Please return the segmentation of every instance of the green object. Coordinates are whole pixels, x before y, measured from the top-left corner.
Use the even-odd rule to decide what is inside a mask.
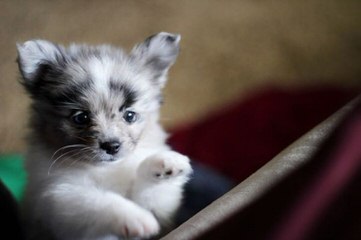
[[[17,201],[20,201],[22,198],[26,182],[26,172],[24,168],[24,159],[22,155],[18,154],[4,154],[0,156],[0,179],[9,190]]]

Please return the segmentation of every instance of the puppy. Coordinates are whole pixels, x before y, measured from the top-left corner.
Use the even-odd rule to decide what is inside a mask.
[[[124,237],[146,238],[158,234],[161,228],[168,224],[181,202],[183,187],[192,171],[188,158],[170,149],[165,142],[167,135],[158,123],[163,88],[167,79],[167,72],[176,59],[179,49],[180,35],[161,32],[148,38],[143,43],[136,45],[128,55],[121,49],[106,45],[97,46],[71,45],[67,48],[44,40],[32,40],[18,45],[18,63],[23,85],[32,98],[32,115],[30,121],[31,132],[28,137],[28,151],[26,159],[26,166],[28,173],[28,183],[23,204],[24,218],[29,239],[120,239]]]

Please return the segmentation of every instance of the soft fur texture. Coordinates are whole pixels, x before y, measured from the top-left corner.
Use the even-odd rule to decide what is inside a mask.
[[[33,99],[31,125],[32,131],[28,139],[29,147],[26,165],[29,175],[29,181],[24,202],[25,221],[30,239],[116,239],[126,236],[146,238],[158,234],[161,226],[166,226],[180,204],[182,196],[182,190],[192,170],[188,158],[171,150],[165,143],[166,135],[158,123],[159,108],[161,104],[161,91],[166,81],[167,73],[178,55],[180,36],[175,34],[160,33],[146,39],[143,43],[139,44],[128,54],[120,49],[105,45],[93,47],[82,45],[72,45],[68,48],[43,40],[33,40],[18,45],[18,61],[23,84]]]

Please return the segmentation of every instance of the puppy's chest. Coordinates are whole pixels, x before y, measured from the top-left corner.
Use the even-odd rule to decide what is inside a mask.
[[[93,170],[91,176],[99,187],[116,192],[126,197],[132,186],[134,181],[137,177],[137,172],[138,164],[134,163],[130,164],[126,164],[112,164],[108,166],[103,166]]]

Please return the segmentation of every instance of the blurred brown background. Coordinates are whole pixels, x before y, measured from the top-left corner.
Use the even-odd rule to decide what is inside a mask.
[[[0,74],[0,153],[7,152],[22,151],[24,147],[23,139],[26,127],[28,99],[17,80],[19,75],[17,71],[15,43],[34,38],[42,38],[64,44],[72,42],[81,42],[94,44],[105,43],[122,46],[129,49],[137,42],[154,33],[162,31],[176,32],[182,35],[182,50],[176,65],[171,69],[169,81],[165,91],[165,101],[162,120],[167,127],[173,127],[182,123],[194,121],[219,108],[235,99],[248,95],[260,88],[269,86],[294,87],[327,84],[349,87],[360,86],[361,68],[361,0],[326,0],[298,1],[294,0],[270,1],[251,0],[235,1],[204,0],[192,1],[115,1],[24,1],[0,1]]]

